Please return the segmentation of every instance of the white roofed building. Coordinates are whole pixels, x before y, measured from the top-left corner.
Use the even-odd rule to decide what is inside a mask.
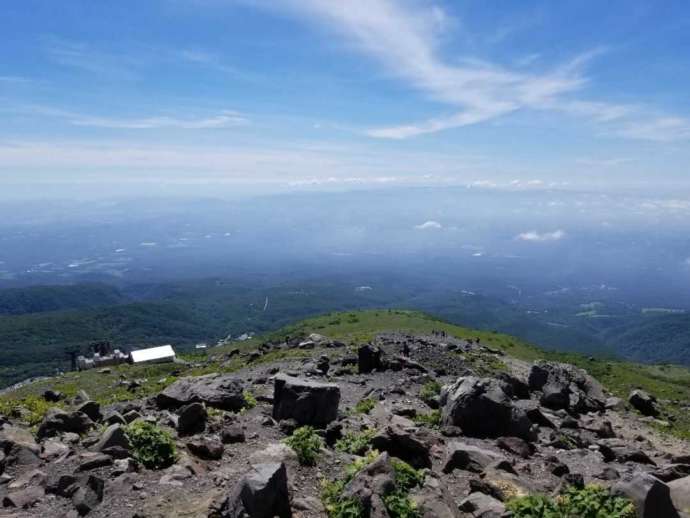
[[[171,345],[164,345],[161,346],[137,350],[130,352],[130,359],[133,364],[154,363],[158,363],[173,362],[176,357],[175,353]]]

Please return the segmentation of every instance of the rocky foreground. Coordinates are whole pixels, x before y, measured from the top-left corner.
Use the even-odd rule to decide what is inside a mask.
[[[530,364],[506,357],[476,341],[457,340],[438,333],[431,336],[384,335],[354,350],[315,334],[308,340],[263,345],[262,351],[297,348],[314,351],[313,358],[254,364],[259,353],[247,354],[247,367],[233,373],[180,378],[153,397],[103,407],[82,392],[68,402],[60,393],[47,391],[43,398],[56,403],[35,430],[23,425],[19,417],[3,417],[0,433],[0,516],[90,517],[313,517],[340,516],[507,517],[506,502],[528,494],[552,495],[593,483],[631,501],[638,517],[690,517],[690,450],[686,443],[659,434],[648,424],[661,421],[653,396],[634,390],[627,402],[609,396],[597,381],[573,366],[544,362]],[[175,451],[156,448],[145,456],[139,448],[148,439],[133,435],[135,429],[167,431]],[[315,445],[315,454],[309,458],[298,448],[303,435]]]

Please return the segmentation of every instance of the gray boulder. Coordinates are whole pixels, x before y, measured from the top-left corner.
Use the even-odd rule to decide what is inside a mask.
[[[191,453],[200,458],[207,460],[218,460],[222,458],[224,447],[223,443],[218,439],[210,437],[205,437],[198,439],[186,442],[187,447]]]
[[[656,400],[653,396],[642,390],[633,390],[630,394],[628,400],[631,405],[643,415],[655,417],[659,415],[659,411],[656,405]]]
[[[406,419],[395,415],[389,424],[377,432],[370,443],[375,450],[388,452],[392,456],[403,460],[416,469],[425,468],[431,468],[430,447],[436,441],[428,431],[417,428],[413,423]]]
[[[87,401],[77,407],[76,411],[80,412],[87,415],[93,422],[100,422],[104,416],[101,414],[99,402],[91,401]]]
[[[671,498],[674,505],[677,510],[684,513],[690,514],[690,476],[685,477],[668,483]]]
[[[8,493],[3,499],[3,506],[8,507],[22,509],[28,509],[44,498],[45,492],[43,488],[39,486],[40,487],[31,487],[21,490]]]
[[[204,403],[208,406],[230,411],[239,411],[247,404],[244,395],[245,388],[242,381],[230,375],[210,374],[205,376],[193,377],[185,377],[176,381],[156,396],[156,403],[161,408],[177,408],[194,402]]]
[[[178,413],[177,430],[180,435],[191,435],[205,431],[208,415],[205,406],[200,403],[196,402],[183,406]]]
[[[255,518],[291,518],[292,514],[290,507],[286,467],[283,463],[266,463],[252,466],[252,470],[243,477],[236,485],[229,496],[221,505],[218,513],[221,518],[242,518],[246,517]]]
[[[444,473],[450,473],[455,469],[460,469],[480,473],[488,466],[497,461],[506,460],[502,456],[489,450],[460,442],[454,441],[448,444],[446,450],[446,456],[444,461],[443,470]]]
[[[358,368],[360,373],[369,373],[375,370],[380,370],[384,369],[383,351],[379,348],[370,344],[365,344],[358,349]]]
[[[506,391],[510,391],[504,383],[491,378],[480,378],[469,376],[457,380],[454,384],[443,388],[441,399],[443,405],[442,414],[442,425],[460,427],[465,435],[473,437],[486,438],[496,438],[502,436],[513,436],[522,438],[526,440],[534,440],[535,434],[531,422],[524,409],[514,404]]]
[[[101,452],[116,447],[129,451],[131,447],[129,440],[120,424],[114,424],[105,429],[98,442],[93,447],[94,450]]]
[[[101,503],[103,499],[104,485],[104,481],[96,476],[90,475],[77,481],[77,485],[72,495],[72,502],[79,515],[83,516],[89,513]]]
[[[322,427],[326,425],[337,418],[340,398],[340,390],[337,384],[313,382],[281,374],[276,376],[274,381],[273,418],[277,420],[288,419],[294,419],[301,425],[312,425]]]
[[[372,462],[357,473],[353,479],[344,487],[343,497],[356,500],[360,503],[364,515],[373,518],[389,518],[383,499],[384,496],[393,492],[396,488],[394,470],[389,455],[384,452]]]
[[[22,466],[39,464],[41,460],[39,457],[41,450],[30,431],[25,429],[16,427],[9,425],[5,425],[0,431],[0,448],[6,457],[5,464]]]
[[[50,408],[46,414],[37,431],[37,437],[40,439],[47,437],[51,437],[63,432],[71,432],[79,434],[85,433],[92,427],[94,423],[86,414],[79,411],[71,412],[66,412],[58,408]]]
[[[604,409],[606,401],[603,386],[583,370],[571,365],[554,362],[540,361],[531,367],[528,377],[528,384],[531,391],[542,391],[541,404],[546,407],[557,410],[564,409],[574,413],[585,413],[591,411],[599,411]]]
[[[634,504],[639,518],[677,518],[678,514],[671,499],[669,486],[651,475],[644,473],[636,473],[631,480],[617,483],[612,489],[613,494],[629,498]]]

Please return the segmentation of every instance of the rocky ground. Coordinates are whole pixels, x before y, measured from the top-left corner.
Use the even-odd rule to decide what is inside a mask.
[[[334,446],[343,435],[364,433],[371,448],[383,455],[363,461],[362,468],[345,487],[346,496],[359,502],[362,516],[389,516],[382,499],[395,485],[391,459],[400,458],[424,473],[424,482],[409,490],[409,497],[422,517],[502,516],[506,500],[530,493],[553,494],[568,486],[595,483],[633,500],[640,516],[681,517],[690,505],[690,448],[683,441],[661,434],[647,425],[659,416],[652,396],[637,392],[626,402],[608,396],[596,381],[572,366],[542,362],[531,364],[511,359],[477,341],[457,340],[438,332],[428,336],[386,334],[354,351],[317,334],[306,340],[264,345],[263,350],[292,349],[313,350],[312,358],[254,364],[260,353],[247,354],[247,366],[237,373],[180,379],[152,398],[102,407],[81,393],[65,410],[51,410],[37,429],[30,429],[17,418],[3,418],[0,433],[1,501],[0,516],[183,517],[220,516],[271,516],[327,517],[321,498],[323,480],[341,480],[357,456]],[[170,432],[177,446],[177,462],[161,470],[147,469],[135,460],[124,426],[135,421],[151,422]],[[296,453],[283,442],[299,425],[312,425],[322,435],[324,445],[314,466],[300,465]],[[48,392],[43,397],[60,401],[61,395]]]

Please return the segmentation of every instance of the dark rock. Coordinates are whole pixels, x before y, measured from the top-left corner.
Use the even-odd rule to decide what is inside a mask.
[[[548,408],[559,409],[566,409],[571,412],[578,413],[585,413],[591,411],[599,411],[604,409],[605,399],[603,387],[583,370],[571,365],[553,362],[540,361],[531,367],[528,379],[529,389],[542,391],[541,403]]]
[[[631,405],[637,410],[644,415],[647,416],[655,417],[659,415],[659,411],[656,405],[656,399],[645,391],[639,390],[633,390],[630,394],[628,400]]]
[[[76,406],[80,405],[86,402],[91,400],[90,396],[83,390],[79,390],[72,400],[72,404]]]
[[[40,446],[36,442],[31,432],[25,429],[9,425],[5,425],[0,431],[0,448],[6,456],[5,464],[23,466],[40,464],[41,460],[39,457],[41,450]]]
[[[395,490],[395,476],[390,457],[387,453],[382,453],[371,463],[359,471],[345,487],[343,493],[343,497],[357,500],[360,504],[364,515],[373,518],[388,517],[383,498]]]
[[[325,355],[321,355],[318,359],[316,363],[316,369],[320,371],[323,375],[327,374],[330,368],[330,362],[329,357]]]
[[[64,398],[64,394],[62,392],[51,390],[46,390],[42,395],[42,396],[45,401],[52,402],[57,402]]]
[[[425,478],[423,486],[412,493],[411,498],[422,518],[458,518],[459,514],[455,503],[452,498],[448,489],[443,482],[443,481],[430,471]]]
[[[609,466],[603,468],[601,473],[596,476],[600,479],[611,481],[620,479],[620,474],[616,469]]]
[[[107,425],[117,424],[126,425],[127,422],[122,415],[118,412],[115,411],[108,414],[103,418],[103,422]]]
[[[675,509],[671,498],[669,486],[651,475],[644,473],[638,473],[629,481],[623,481],[616,484],[612,489],[612,494],[623,496],[628,498],[634,503],[639,518],[671,518],[678,517],[678,513]]]
[[[450,473],[455,469],[461,469],[479,473],[492,463],[499,460],[503,460],[501,455],[479,447],[459,442],[452,442],[447,445],[446,451],[446,455],[443,466],[443,473]]]
[[[99,468],[112,465],[113,463],[113,459],[111,456],[101,453],[86,453],[81,455],[81,462],[76,471],[88,471]]]
[[[505,512],[505,507],[503,503],[496,499],[486,494],[479,492],[471,493],[471,494],[459,503],[459,509],[465,513],[469,513],[471,516],[485,518],[494,517],[501,517]]]
[[[86,415],[94,422],[100,422],[103,417],[100,410],[100,406],[97,402],[93,401],[88,401],[76,407],[77,412],[81,412]]]
[[[292,435],[295,429],[299,428],[299,423],[295,419],[289,418],[291,419],[284,419],[280,421],[279,427],[282,432],[287,435]]]
[[[45,492],[42,487],[30,487],[22,490],[11,492],[3,498],[3,506],[21,509],[28,509],[44,498]]]
[[[285,375],[280,374],[275,377],[274,391],[273,418],[279,420],[293,418],[301,425],[325,426],[337,418],[340,395],[340,388],[335,384],[320,383],[303,380]]]
[[[402,459],[416,469],[431,467],[430,448],[433,441],[428,432],[418,428],[403,418],[395,416],[385,428],[377,432],[371,441],[372,447],[381,452],[386,451],[392,456]]]
[[[59,496],[67,498],[71,497],[77,488],[76,484],[78,480],[76,476],[62,474],[64,475],[59,475],[54,478],[49,480],[46,486],[46,492],[58,495]]]
[[[191,435],[205,431],[208,415],[205,406],[200,403],[196,402],[183,406],[178,413],[177,431],[182,436],[187,435]]]
[[[221,518],[241,518],[247,516],[253,518],[292,518],[291,513],[286,470],[284,463],[267,463],[252,466],[252,470],[243,477],[235,486],[230,495],[220,506],[218,513]]]
[[[690,464],[670,464],[661,467],[651,472],[652,475],[664,482],[668,483],[675,480],[690,476]]]
[[[500,381],[504,382],[509,389],[509,396],[520,399],[529,399],[530,397],[529,386],[525,382],[514,376],[505,372],[497,374],[496,378]]]
[[[515,406],[505,390],[505,384],[490,378],[479,378],[473,376],[458,379],[456,383],[442,390],[442,401],[444,405],[442,412],[442,424],[459,426],[465,435],[482,438],[489,437],[514,436],[529,440],[534,440],[535,436],[530,419],[522,408]]]
[[[156,396],[156,402],[160,408],[175,408],[195,402],[204,403],[208,406],[230,411],[239,411],[247,404],[244,395],[245,387],[241,380],[229,375],[211,374],[205,376],[180,378]]]
[[[136,410],[129,410],[122,415],[124,419],[128,424],[133,422],[138,419],[142,419],[143,417],[141,413]]]
[[[223,443],[219,440],[207,437],[190,441],[185,444],[191,453],[200,458],[207,460],[218,460],[222,458],[224,447]]]
[[[128,451],[131,450],[131,446],[122,426],[118,424],[115,424],[108,427],[103,433],[100,438],[94,446],[94,450],[102,452],[107,449],[115,446],[120,447]]]
[[[103,480],[93,475],[90,475],[78,481],[76,489],[72,495],[72,502],[79,515],[84,516],[97,507],[103,501],[104,484]]]
[[[237,424],[231,424],[223,428],[221,434],[221,441],[225,444],[229,444],[242,443],[246,441],[245,433],[241,425]]]
[[[497,440],[497,445],[501,448],[507,451],[526,459],[532,456],[535,450],[534,446],[531,444],[518,437],[502,437]]]
[[[383,370],[384,366],[383,356],[383,352],[380,348],[369,344],[361,346],[358,350],[358,365],[359,373],[369,373],[375,370]]]
[[[557,477],[561,477],[565,475],[570,473],[570,469],[569,468],[566,464],[559,462],[552,466],[550,472]]]
[[[327,446],[334,446],[337,441],[343,437],[343,432],[342,434],[343,427],[342,423],[335,421],[330,423],[326,428],[325,438]]]
[[[81,412],[66,412],[58,408],[50,408],[44,417],[37,431],[37,436],[39,439],[47,437],[51,437],[63,432],[71,432],[81,434],[89,430],[93,425],[93,421],[85,414]]]

